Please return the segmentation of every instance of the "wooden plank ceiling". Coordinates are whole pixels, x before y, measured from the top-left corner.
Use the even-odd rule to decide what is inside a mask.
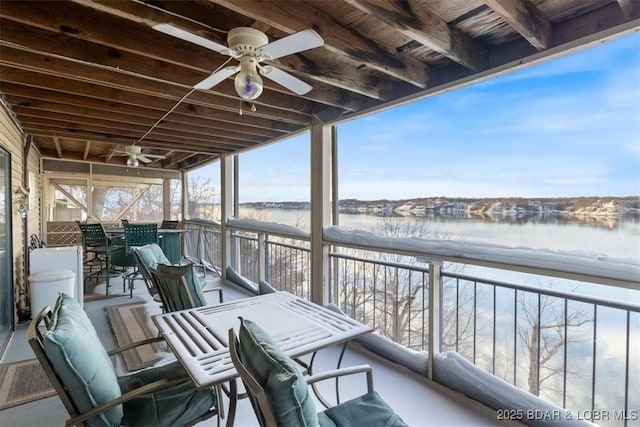
[[[259,1],[235,0],[143,1],[129,0],[18,1],[2,0],[0,7],[0,90],[26,132],[47,157],[123,164],[127,158],[115,152],[135,142],[146,153],[166,156],[148,166],[186,170],[220,155],[265,143],[307,128],[314,118],[327,122],[388,105],[406,97],[423,96],[548,55],[569,50],[588,42],[639,29],[639,1],[630,0],[351,0]],[[268,62],[314,86],[309,93],[299,96],[265,78],[265,91],[253,104],[239,101],[231,77],[209,90],[197,90],[178,103],[194,86],[229,58],[216,52],[152,29],[157,23],[169,23],[224,45],[229,30],[242,26],[258,28],[272,41],[310,27],[324,39],[324,46]]]

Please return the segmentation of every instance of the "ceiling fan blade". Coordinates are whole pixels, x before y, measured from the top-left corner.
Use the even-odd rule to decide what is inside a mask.
[[[204,90],[209,89],[213,87],[237,72],[241,69],[240,65],[232,66],[226,67],[218,71],[213,73],[209,76],[200,82],[194,85],[194,89],[199,89]]]
[[[260,69],[260,74],[272,80],[299,95],[303,95],[309,92],[313,87],[301,80],[286,72],[271,66],[262,66]]]
[[[136,156],[137,160],[138,160],[144,163],[150,163],[153,161],[147,157],[146,156],[146,155],[141,154]]]
[[[141,154],[144,156],[151,159],[165,159],[166,157],[162,155],[150,154]]]
[[[201,46],[215,51],[225,55],[231,55],[232,50],[223,45],[203,37],[197,35],[174,26],[170,24],[161,23],[153,26],[152,28],[160,32]]]
[[[313,30],[309,29],[306,29],[267,44],[260,48],[260,51],[271,59],[276,59],[288,55],[321,46],[325,43],[321,36]]]

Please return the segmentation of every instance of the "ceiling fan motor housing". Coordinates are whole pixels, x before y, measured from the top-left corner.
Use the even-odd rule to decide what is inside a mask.
[[[141,154],[141,147],[136,145],[125,146],[127,153],[134,156],[137,155]]]
[[[238,27],[229,31],[228,36],[228,46],[240,56],[248,55],[255,56],[260,56],[259,48],[269,43],[268,37],[262,31],[247,27]]]

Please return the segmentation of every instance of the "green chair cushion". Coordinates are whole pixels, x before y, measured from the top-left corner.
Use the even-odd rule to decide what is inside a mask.
[[[272,412],[279,427],[294,427],[319,426],[315,405],[310,394],[305,380],[293,361],[281,351],[269,335],[261,328],[249,320],[240,318],[241,324],[239,332],[239,350],[241,359],[249,371],[264,389]]]
[[[162,264],[158,264],[156,268],[159,272],[167,273],[180,276],[184,275],[187,283],[188,292],[190,293],[194,300],[196,307],[200,307],[206,305],[206,299],[202,291],[202,286],[198,278],[193,269],[193,265],[189,264],[177,266]],[[176,294],[171,297],[180,301],[189,301],[187,295]],[[187,308],[191,308],[190,304],[179,304]]]
[[[359,425],[365,426],[388,427],[407,427],[407,425],[388,405],[374,390],[366,394],[333,407],[327,409],[318,415],[319,425],[322,427],[339,427]]]
[[[209,389],[197,390],[189,380],[184,383],[167,389],[139,397],[124,404],[124,416],[122,420],[122,425],[129,426],[165,426],[170,427],[187,424],[193,420],[200,417],[216,404],[214,395]],[[176,361],[167,365],[146,369],[118,378],[123,393],[158,380],[188,376],[179,362]]]
[[[87,315],[79,304],[71,297],[63,293],[58,298],[53,312],[52,321],[48,329],[44,334],[44,351],[68,392],[74,404],[80,412],[85,412],[120,396],[121,390],[112,363]],[[123,416],[123,406],[119,405],[88,420],[87,423],[90,427],[119,425]]]
[[[156,269],[156,267],[159,263],[169,265],[171,263],[165,255],[159,245],[155,244],[150,244],[142,246],[135,248],[136,252],[139,256],[140,260],[144,263],[147,269]]]

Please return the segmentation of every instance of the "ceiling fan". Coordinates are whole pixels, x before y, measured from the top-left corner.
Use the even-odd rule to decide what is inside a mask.
[[[209,89],[237,73],[234,82],[235,89],[239,96],[246,100],[254,100],[263,92],[263,83],[260,75],[266,77],[287,88],[298,95],[303,95],[311,90],[312,86],[284,71],[272,66],[260,64],[265,60],[272,60],[317,47],[322,46],[325,42],[314,30],[306,29],[270,43],[267,36],[261,31],[247,27],[239,27],[229,30],[226,47],[220,44],[172,25],[163,23],[152,26],[155,30],[210,49],[238,60],[239,64],[223,68],[214,72],[209,76],[194,86],[195,89]]]
[[[142,147],[134,145],[128,145],[130,146],[125,146],[125,150],[115,150],[114,153],[121,156],[128,156],[127,162],[127,166],[132,168],[138,166],[140,161],[144,163],[150,163],[154,160],[151,159],[164,159],[166,156],[152,154],[148,154],[142,153]]]

